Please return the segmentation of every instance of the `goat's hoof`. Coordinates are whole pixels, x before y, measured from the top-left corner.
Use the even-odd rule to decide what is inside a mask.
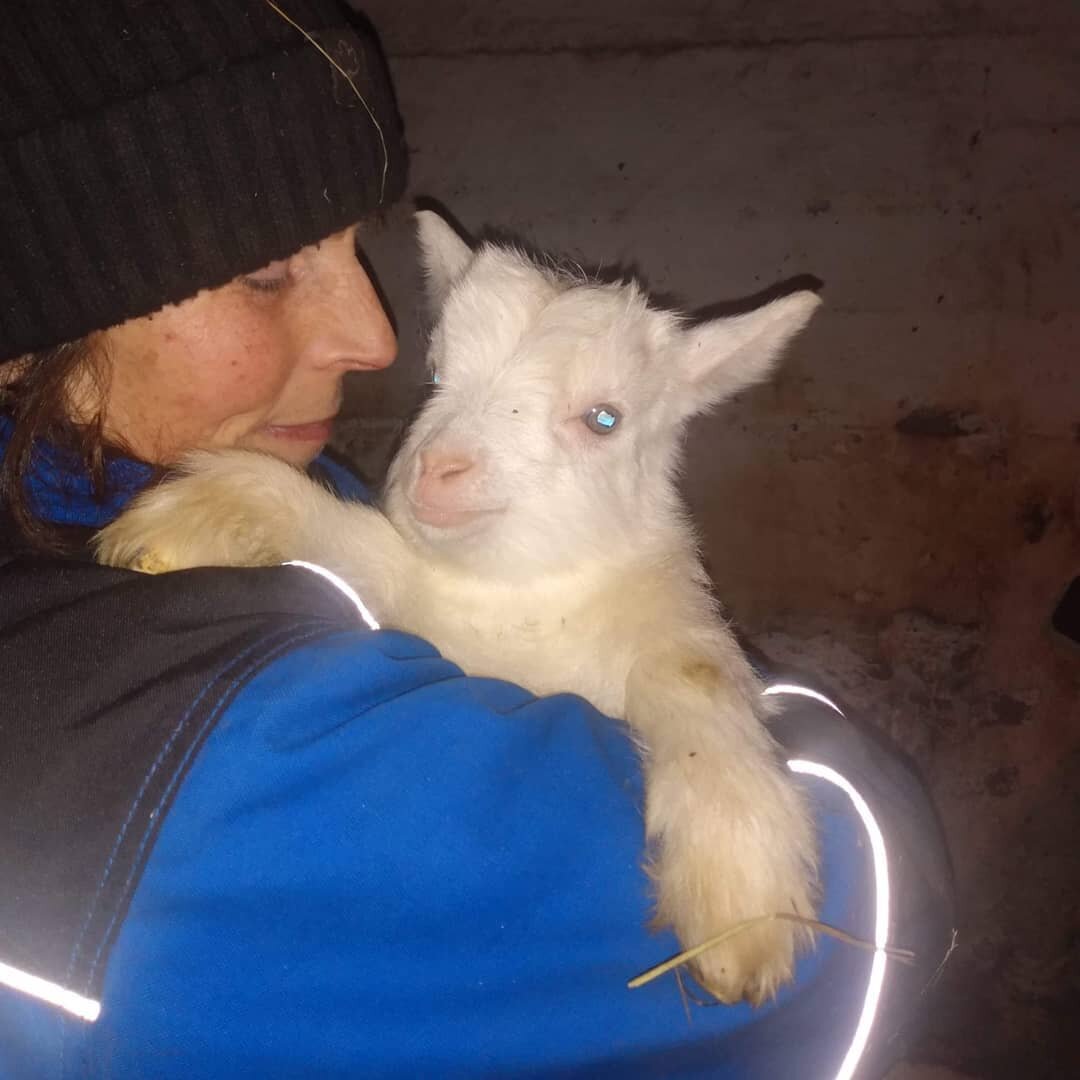
[[[807,932],[795,923],[772,921],[748,927],[697,958],[691,965],[695,977],[703,987],[725,1004],[734,1004],[744,1000],[758,1006],[771,999],[782,986],[790,982],[794,976],[797,947]],[[730,927],[741,920],[733,919],[726,924]]]
[[[774,997],[777,991],[794,977],[797,953],[813,939],[806,925],[787,919],[768,918],[779,913],[813,917],[816,882],[813,835],[797,814],[792,817],[789,830],[768,829],[769,812],[757,814],[757,828],[740,828],[718,813],[710,825],[699,820],[666,837],[654,867],[657,890],[657,923],[673,927],[684,947],[691,948],[733,929],[734,933],[695,959],[690,967],[701,984],[725,1004],[746,1000],[757,1006]]]
[[[146,574],[155,575],[167,573],[177,569],[176,565],[163,554],[155,550],[142,550],[130,564],[130,569]]]

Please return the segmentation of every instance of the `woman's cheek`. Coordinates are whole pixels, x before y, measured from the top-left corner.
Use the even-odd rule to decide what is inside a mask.
[[[207,350],[198,381],[202,407],[211,414],[271,410],[288,377],[288,367],[273,341],[247,343],[226,353]]]

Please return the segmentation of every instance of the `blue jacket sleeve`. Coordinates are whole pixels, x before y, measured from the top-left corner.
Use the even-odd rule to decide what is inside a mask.
[[[371,490],[354,472],[324,452],[315,461],[309,468],[309,472],[313,477],[322,481],[334,490],[337,495],[344,500],[371,503],[375,501]]]
[[[98,1022],[46,1021],[63,1028],[61,1075],[130,1077],[478,1076],[835,1077],[859,1021],[871,961],[866,954],[825,940],[801,962],[797,984],[766,1009],[687,1005],[671,976],[634,992],[626,979],[678,950],[673,936],[648,932],[649,892],[642,866],[641,775],[632,749],[620,727],[569,695],[539,700],[506,683],[465,677],[424,643],[400,633],[333,632],[276,660],[241,690],[200,751],[162,828],[113,949]],[[841,794],[808,778],[821,831],[826,889],[823,916],[865,934],[869,868],[858,822]]]

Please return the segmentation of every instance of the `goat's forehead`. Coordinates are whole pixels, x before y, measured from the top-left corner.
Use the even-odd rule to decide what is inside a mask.
[[[539,314],[537,321],[541,328],[557,330],[563,326],[570,332],[583,335],[609,333],[626,324],[627,320],[637,314],[637,292],[630,286],[593,284],[587,283],[567,287],[550,301]]]
[[[577,369],[632,367],[647,356],[654,339],[653,313],[649,310],[634,287],[586,284],[570,287],[558,295],[539,312],[526,337],[523,352],[540,364],[555,363]]]
[[[555,282],[530,260],[510,250],[487,248],[481,250],[468,272],[451,292],[443,318],[454,330],[475,324],[477,319],[486,313],[489,321],[508,320],[527,326],[558,292]]]
[[[514,253],[497,249],[482,251],[467,274],[453,288],[441,313],[438,341],[447,354],[442,359],[455,365],[474,366],[479,356],[490,357],[513,352],[540,312],[556,293],[553,283],[536,267],[522,257],[514,257]]]
[[[529,379],[544,377],[557,384],[568,379],[575,383],[592,375],[611,381],[618,369],[632,366],[657,338],[655,322],[666,317],[649,309],[642,294],[633,283],[609,284],[576,281],[538,265],[526,256],[511,249],[489,248],[482,250],[470,270],[452,294],[443,316],[443,329],[455,375],[486,379],[513,374]]]

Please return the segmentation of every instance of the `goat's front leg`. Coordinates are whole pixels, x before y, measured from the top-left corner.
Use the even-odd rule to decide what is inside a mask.
[[[677,647],[638,659],[628,679],[626,717],[643,747],[647,793],[646,822],[656,897],[656,923],[673,927],[685,947],[697,945],[745,919],[782,912],[812,916],[817,883],[815,838],[808,808],[777,755],[776,746],[762,724],[757,683],[733,642],[719,641],[719,648]],[[771,921],[749,928],[699,957],[694,966],[700,981],[722,1001],[762,1003],[793,977],[796,949],[810,938],[805,928],[788,921]]]
[[[98,560],[104,564],[158,573],[203,566],[269,566],[293,559],[316,562],[340,574],[355,587],[379,616],[392,607],[391,584],[403,574],[410,554],[404,541],[380,512],[361,504],[345,502],[295,468],[268,455],[243,450],[197,451],[183,459],[176,475],[140,494],[126,511],[94,538]]]

